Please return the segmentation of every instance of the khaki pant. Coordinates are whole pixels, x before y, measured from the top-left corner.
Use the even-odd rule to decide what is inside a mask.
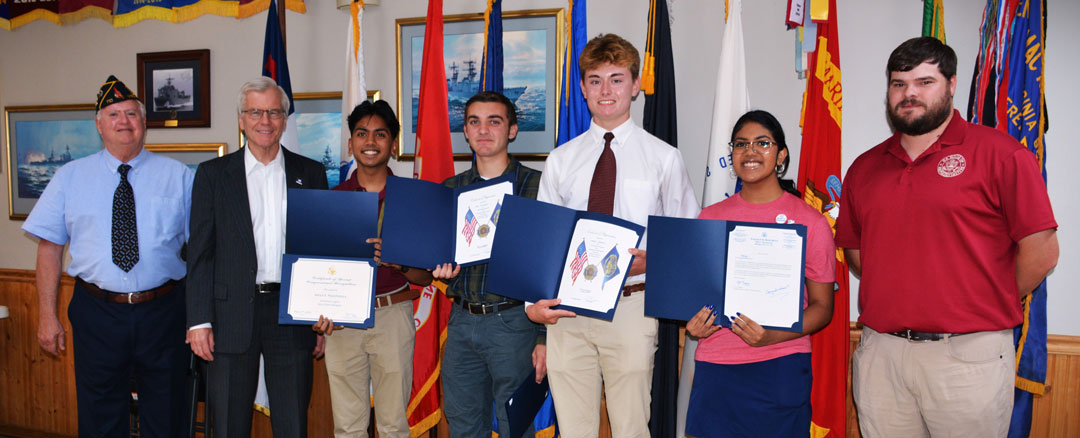
[[[612,437],[648,437],[653,362],[657,344],[657,320],[643,315],[644,293],[637,293],[627,297],[621,297],[611,322],[588,317],[562,318],[556,324],[547,326],[547,362],[549,381],[561,433],[564,438],[596,437],[599,430],[601,387],[603,382]]]
[[[858,410],[860,431],[864,437],[1003,437],[1007,434],[1013,405],[1015,366],[1015,350],[1012,343],[1012,330],[972,333],[937,341],[915,342],[864,327],[860,343],[853,356],[853,391]]]
[[[371,404],[370,394],[373,388],[376,425],[379,436],[385,438],[407,438],[410,434],[406,413],[412,385],[412,362],[415,332],[412,302],[406,301],[374,310],[375,326],[369,329],[345,328],[326,337],[326,362],[336,437],[367,437]]]

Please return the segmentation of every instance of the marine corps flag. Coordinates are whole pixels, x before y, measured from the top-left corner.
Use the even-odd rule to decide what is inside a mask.
[[[448,95],[443,56],[443,33],[442,0],[430,0],[428,6],[421,71],[414,169],[414,178],[440,183],[454,175],[448,115]],[[412,437],[418,436],[437,424],[442,417],[440,376],[442,348],[445,341],[451,303],[445,295],[445,284],[438,281],[423,289],[421,296],[414,303],[416,327],[414,347],[412,393],[406,412]],[[426,214],[422,210],[415,214]]]
[[[817,22],[817,49],[810,55],[807,84],[802,119],[802,140],[798,178],[798,187],[807,203],[824,214],[835,234],[835,222],[841,207],[841,132],[842,92],[836,12],[836,0],[829,0],[825,20]],[[849,337],[849,306],[848,269],[841,249],[837,248],[836,288],[832,319],[825,328],[811,336],[813,385],[811,396],[812,413],[811,438],[841,437],[846,434],[846,403]],[[815,5],[824,1],[814,0]]]

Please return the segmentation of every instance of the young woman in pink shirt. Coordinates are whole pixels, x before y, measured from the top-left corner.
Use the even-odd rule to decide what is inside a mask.
[[[803,224],[807,229],[803,329],[802,333],[764,329],[749,315],[738,313],[739,309],[727,309],[733,315],[730,329],[713,324],[718,315],[713,305],[704,307],[687,323],[687,331],[700,339],[695,357],[696,368],[687,417],[687,434],[697,437],[755,437],[762,436],[809,437],[811,413],[810,400],[811,387],[810,334],[822,329],[831,318],[833,303],[833,282],[835,278],[835,249],[832,232],[825,217],[803,201],[789,180],[781,180],[789,164],[789,153],[780,123],[768,112],[756,110],[744,114],[734,126],[730,144],[735,174],[743,181],[741,191],[723,201],[705,208],[698,217],[702,219],[731,220],[764,223]]]

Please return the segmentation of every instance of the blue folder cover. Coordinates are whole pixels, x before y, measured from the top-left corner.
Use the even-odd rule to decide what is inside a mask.
[[[433,269],[441,264],[454,262],[455,247],[456,201],[460,193],[508,181],[515,183],[512,175],[506,175],[454,189],[428,181],[398,177],[387,177],[383,222],[381,258],[383,262],[427,269]],[[487,262],[487,259],[461,265],[468,266]],[[495,230],[498,235],[501,225]]]
[[[374,246],[365,242],[367,238],[377,237],[378,203],[378,194],[367,192],[337,191],[308,189],[288,189],[288,204],[286,218],[286,253],[338,257],[374,258]]]
[[[718,313],[715,323],[730,328],[730,316],[723,307],[725,299],[724,292],[727,262],[726,258],[729,234],[739,225],[769,228],[794,229],[803,239],[803,276],[805,272],[806,227],[802,225],[774,224],[716,220],[690,219],[650,216],[648,226],[650,236],[647,267],[648,291],[645,295],[645,316],[688,321],[703,307],[712,304]],[[800,310],[799,321],[791,327],[763,326],[769,329],[792,331],[802,331],[802,314]],[[801,286],[801,294],[805,294],[805,282]]]
[[[511,437],[522,437],[533,424],[537,414],[547,398],[549,391],[549,385],[546,377],[539,383],[535,383],[534,373],[530,373],[523,383],[517,388],[505,404]]]
[[[281,279],[281,287],[278,320],[279,324],[292,325],[313,325],[318,320],[297,320],[287,313],[291,280],[292,266],[299,258],[319,259],[367,261],[372,269],[372,277],[370,295],[373,298],[368,301],[369,309],[369,318],[360,323],[343,323],[335,321],[335,325],[357,328],[369,328],[374,326],[374,304],[375,288],[377,277],[377,265],[375,261],[369,258],[335,257],[286,254],[282,258]]]
[[[556,298],[570,243],[576,222],[581,219],[590,219],[614,224],[635,231],[639,237],[635,245],[639,244],[645,228],[632,222],[602,214],[575,210],[522,197],[508,197],[504,200],[499,225],[499,231],[494,241],[487,279],[487,291],[492,293],[525,301],[535,302],[544,299]],[[555,306],[578,314],[608,320],[613,319],[615,307],[604,313],[568,306]]]

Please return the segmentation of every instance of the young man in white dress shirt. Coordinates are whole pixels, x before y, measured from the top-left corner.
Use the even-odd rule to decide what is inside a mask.
[[[593,38],[584,48],[579,61],[582,73],[581,86],[593,119],[589,130],[553,151],[548,157],[540,183],[538,200],[580,210],[598,211],[646,226],[649,215],[695,218],[700,209],[679,151],[641,128],[630,119],[630,104],[640,89],[638,51],[631,43],[612,33]],[[612,435],[620,437],[647,437],[653,362],[657,339],[657,320],[643,315],[647,233],[638,249],[630,249],[620,256],[635,256],[612,322],[577,316],[568,311],[551,309],[559,300],[543,300],[526,308],[530,319],[547,325],[547,369],[561,432],[564,437],[596,436],[599,426],[601,386],[604,382]]]

